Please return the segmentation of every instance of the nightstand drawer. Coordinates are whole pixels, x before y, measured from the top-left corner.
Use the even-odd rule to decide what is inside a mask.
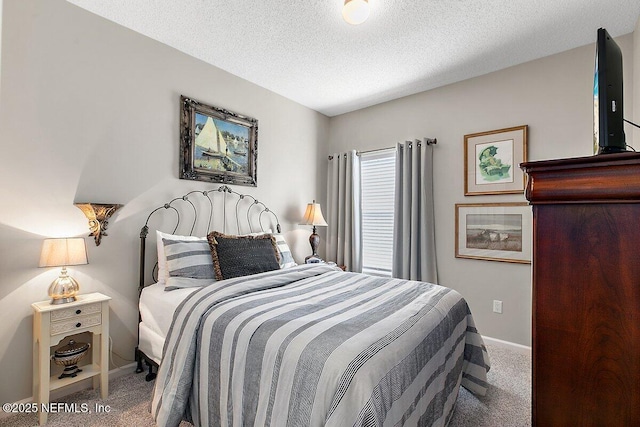
[[[56,335],[75,331],[82,328],[86,328],[100,325],[102,320],[102,314],[99,312],[94,314],[83,316],[77,316],[74,318],[56,322],[51,322],[50,327],[50,335]]]
[[[57,310],[51,312],[51,322],[54,322],[65,319],[78,317],[96,313],[100,313],[101,309],[101,303],[93,303],[74,307],[61,309]]]

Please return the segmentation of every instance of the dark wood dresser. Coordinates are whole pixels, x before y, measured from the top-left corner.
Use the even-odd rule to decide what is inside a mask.
[[[582,426],[640,426],[640,153],[621,153],[588,157],[524,163],[522,167],[528,175],[526,196],[533,208],[533,422],[537,427]]]

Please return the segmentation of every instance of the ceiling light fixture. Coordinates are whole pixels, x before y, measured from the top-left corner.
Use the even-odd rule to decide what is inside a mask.
[[[345,2],[342,11],[342,15],[346,22],[353,25],[357,25],[363,23],[368,17],[370,12],[370,8],[368,0],[345,0]]]

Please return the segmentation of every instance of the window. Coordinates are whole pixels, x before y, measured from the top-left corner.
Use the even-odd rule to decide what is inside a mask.
[[[363,273],[386,276],[391,277],[392,263],[393,235],[395,188],[395,150],[386,150],[361,154],[362,222],[362,249]]]

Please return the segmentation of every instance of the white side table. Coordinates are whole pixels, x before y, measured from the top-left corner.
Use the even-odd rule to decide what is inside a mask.
[[[100,384],[101,396],[104,400],[108,396],[109,340],[109,297],[99,293],[76,295],[76,301],[70,303],[54,305],[47,301],[33,303],[34,314],[33,329],[33,393],[34,399],[40,410],[43,404],[49,403],[49,392],[87,378],[93,378],[93,387],[97,388]],[[91,347],[92,357],[92,365],[82,366],[82,371],[77,376],[60,379],[56,376],[51,376],[50,369],[51,347],[56,346],[66,337],[83,332],[92,332],[92,343]],[[47,420],[47,412],[39,410],[39,424],[44,424]]]

